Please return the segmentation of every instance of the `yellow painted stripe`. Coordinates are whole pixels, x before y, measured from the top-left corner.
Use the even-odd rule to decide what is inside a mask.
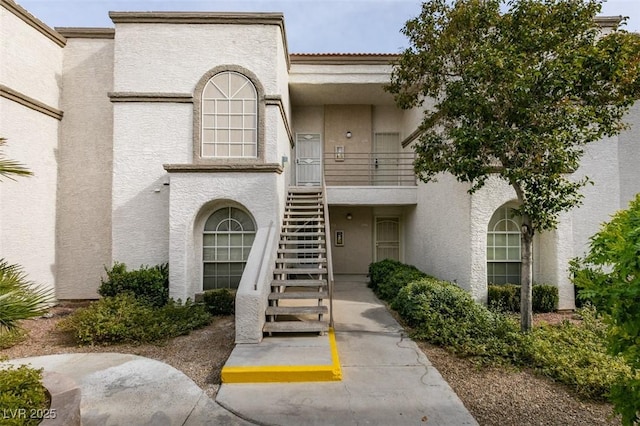
[[[342,374],[335,337],[334,329],[329,329],[329,339],[332,361],[332,365],[308,365],[286,366],[267,366],[223,367],[221,374],[222,383],[263,383],[286,382],[338,381],[342,380]]]

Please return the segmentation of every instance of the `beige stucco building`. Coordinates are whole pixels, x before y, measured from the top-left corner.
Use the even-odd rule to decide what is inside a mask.
[[[382,85],[388,82],[394,54],[289,54],[283,16],[275,13],[191,13],[111,12],[112,28],[50,28],[11,0],[0,0],[0,136],[9,139],[4,154],[29,166],[35,177],[0,183],[0,256],[23,266],[33,281],[54,288],[58,299],[95,299],[104,267],[119,261],[133,267],[169,262],[171,297],[184,299],[213,287],[238,287],[237,340],[247,342],[260,340],[278,256],[287,252],[277,235],[286,233],[290,188],[324,186],[323,199],[328,206],[326,243],[333,274],[366,274],[369,263],[389,257],[410,263],[435,276],[458,283],[480,301],[486,300],[487,284],[518,281],[519,238],[506,208],[516,199],[511,188],[497,180],[470,196],[468,186],[446,176],[428,185],[417,182],[412,170],[413,143],[421,111],[400,111]],[[534,280],[559,286],[561,308],[574,308],[574,292],[567,273],[567,260],[584,252],[588,239],[603,221],[640,192],[640,146],[637,142],[640,108],[634,106],[628,116],[631,128],[617,137],[589,146],[577,175],[588,174],[596,184],[584,189],[584,205],[565,215],[557,229],[537,236],[534,242]]]

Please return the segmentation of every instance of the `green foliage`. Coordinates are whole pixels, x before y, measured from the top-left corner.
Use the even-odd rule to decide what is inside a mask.
[[[5,177],[14,180],[13,176],[30,176],[34,174],[21,164],[13,160],[8,159],[0,152],[0,178]],[[0,137],[0,149],[4,146],[6,142],[5,138]]]
[[[621,355],[635,372],[640,371],[640,194],[637,194],[627,210],[620,211],[614,215],[610,222],[604,224],[599,232],[591,238],[589,253],[582,259],[573,260],[571,266],[574,277],[574,284],[581,289],[581,295],[594,302],[604,314],[603,318],[608,326],[609,349],[612,353]],[[640,423],[640,377],[637,373],[634,378],[618,386],[612,393],[612,399],[617,411],[622,415],[624,424]]]
[[[511,284],[507,284],[503,285],[488,285],[488,307],[494,310],[508,312],[520,312],[520,286]]]
[[[168,264],[162,264],[151,267],[147,266],[143,266],[138,270],[128,271],[124,263],[115,262],[111,270],[105,269],[108,277],[107,281],[101,280],[101,285],[98,290],[99,294],[104,297],[117,295],[126,292],[131,292],[139,299],[153,306],[157,307],[164,306],[169,300],[169,277]]]
[[[444,346],[461,355],[474,357],[481,362],[497,363],[514,362],[521,358],[521,342],[524,337],[518,330],[517,324],[506,316],[492,311],[477,303],[462,289],[453,284],[430,278],[425,278],[413,282],[401,289],[392,306],[415,331],[415,336],[438,345]]]
[[[521,288],[517,285],[508,284],[504,285],[488,285],[488,306],[492,309],[500,311],[516,312],[520,312],[520,304]],[[532,306],[534,312],[552,312],[557,310],[559,298],[557,286],[538,284],[533,286],[532,291]]]
[[[221,288],[223,289],[208,290],[203,293],[203,301],[207,310],[210,314],[215,316],[224,315],[233,315],[235,311],[235,292],[225,288]]]
[[[533,298],[533,308],[534,312],[552,312],[557,310],[559,301],[558,287],[551,285],[539,284],[533,286],[532,290]]]
[[[546,325],[533,330],[530,341],[530,350],[531,366],[543,374],[553,379],[571,386],[579,395],[589,398],[601,399],[607,396],[612,388],[620,383],[628,381],[631,377],[631,370],[622,357],[608,355],[606,344],[606,326],[596,318],[596,312],[594,308],[586,308],[580,311],[584,322],[579,326],[566,321],[558,326],[552,326]]]
[[[386,259],[381,261],[370,264],[368,269],[369,283],[369,287],[373,289],[377,294],[378,286],[382,283],[398,269],[405,265],[395,260],[390,259]]]
[[[50,290],[37,287],[27,279],[26,275],[19,266],[10,264],[3,259],[0,259],[0,333],[16,327],[18,321],[39,316],[47,312],[49,303],[54,299]]]
[[[162,342],[172,337],[187,333],[192,330],[207,325],[212,318],[203,306],[194,304],[188,301],[183,305],[178,302],[170,301],[162,307],[153,307],[137,298],[131,293],[124,292],[112,297],[106,297],[96,302],[92,303],[89,307],[80,309],[59,323],[59,329],[71,332],[75,340],[80,344],[100,344]]]
[[[0,332],[0,350],[9,348],[14,346],[27,339],[28,334],[25,330],[18,328],[13,328],[13,329]]]
[[[16,367],[12,366],[3,366],[0,370],[0,412],[5,413],[2,417],[2,425],[15,426],[32,425],[36,425],[40,423],[41,419],[35,418],[30,418],[32,414],[36,414],[48,408],[48,399],[46,390],[42,384],[42,369],[38,370],[25,366]],[[24,415],[17,413],[25,413]]]
[[[425,107],[420,139],[416,146],[416,170],[423,181],[433,181],[439,173],[448,172],[464,182],[471,182],[473,192],[482,187],[490,175],[499,176],[515,189],[520,203],[520,216],[529,217],[535,230],[556,228],[559,213],[568,210],[580,202],[579,190],[589,179],[575,180],[567,174],[578,168],[585,144],[619,133],[625,127],[621,119],[640,93],[640,37],[618,29],[603,36],[595,20],[604,0],[484,0],[428,0],[423,3],[420,15],[407,22],[403,30],[410,43],[395,65],[387,90],[394,94],[397,105],[402,108]],[[435,104],[423,103],[426,98],[436,99]]]

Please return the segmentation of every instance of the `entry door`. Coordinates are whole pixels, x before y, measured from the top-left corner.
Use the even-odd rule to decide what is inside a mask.
[[[380,261],[386,259],[390,259],[400,261],[400,221],[398,217],[377,217],[375,225],[375,261]]]
[[[373,185],[388,185],[393,186],[398,185],[399,176],[398,171],[400,146],[399,133],[374,133],[373,174]]]
[[[322,146],[320,134],[297,134],[296,141],[296,184],[299,186],[319,186],[322,182]]]

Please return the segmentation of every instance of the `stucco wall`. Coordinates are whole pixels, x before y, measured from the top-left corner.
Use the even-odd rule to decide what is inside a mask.
[[[247,210],[255,220],[258,228],[268,227],[272,221],[279,230],[282,213],[282,203],[278,192],[284,181],[284,176],[273,173],[172,173],[170,189],[170,267],[171,297],[184,299],[202,291],[202,232],[205,221],[212,212],[223,206],[238,206]]]
[[[332,206],[329,210],[332,245],[332,254],[334,274],[366,274],[368,270],[368,266],[373,260],[373,212],[371,207],[341,206]],[[336,245],[335,233],[337,229],[344,231],[344,246],[340,247]],[[352,217],[351,221],[346,218],[349,212]]]
[[[3,97],[0,100],[0,135],[9,141],[2,151],[6,157],[24,163],[35,175],[28,178],[19,178],[15,181],[4,179],[0,184],[0,257],[4,257],[8,262],[20,264],[30,280],[47,287],[54,288],[56,271],[55,248],[57,176],[57,165],[59,121],[55,118]],[[3,7],[0,8],[0,84],[53,108],[59,109],[59,105],[62,65],[62,48]]]
[[[630,110],[626,117],[626,121],[630,127],[618,136],[618,151],[620,183],[620,208],[624,209],[640,190],[640,180],[638,171],[640,163],[640,103],[636,103]]]
[[[114,261],[124,262],[131,267],[138,267],[143,264],[155,264],[167,262],[169,258],[169,196],[168,175],[162,165],[166,163],[190,163],[192,158],[192,104],[152,103],[116,103],[113,107],[114,115],[112,217],[112,257]]]
[[[60,299],[84,299],[97,297],[97,288],[100,283],[99,277],[104,274],[104,266],[111,266],[111,208],[113,117],[112,105],[107,95],[112,89],[113,79],[113,39],[100,39],[71,38],[64,49],[62,106],[65,112],[61,128],[61,141],[58,153],[59,165],[57,214],[57,294]]]
[[[3,7],[0,7],[0,56],[0,83],[10,88],[40,101],[54,108],[59,108],[62,64],[62,48],[31,26]]]
[[[580,190],[584,196],[582,205],[571,212],[573,216],[573,234],[574,252],[577,257],[587,252],[589,237],[598,231],[601,223],[609,220],[611,214],[615,212],[620,207],[620,189],[618,145],[617,138],[610,138],[587,145],[580,167],[575,174],[576,180],[587,175],[595,184],[586,186]]]
[[[438,182],[418,185],[416,207],[408,207],[405,216],[405,262],[412,264],[429,274],[445,280],[455,281],[462,287],[469,290],[471,285],[471,219],[470,215],[471,203],[469,195],[466,191],[468,186],[457,182],[449,174],[438,177]]]
[[[264,87],[267,94],[277,94],[279,87],[276,65],[278,50],[279,27],[274,25],[170,24],[154,24],[118,23],[116,27],[114,90],[118,92],[138,92],[191,93],[202,75],[214,67],[224,64],[232,64],[244,67],[255,73]]]

